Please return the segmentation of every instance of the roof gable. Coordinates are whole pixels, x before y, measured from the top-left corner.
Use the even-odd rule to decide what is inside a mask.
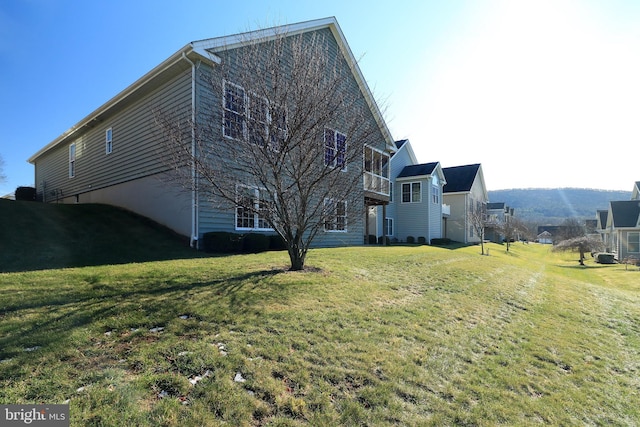
[[[431,175],[438,164],[438,162],[430,162],[432,163],[427,163],[412,165],[405,166],[397,177],[397,178],[416,177],[423,176],[427,176]]]
[[[469,165],[460,166],[443,168],[444,175],[447,182],[443,189],[444,193],[466,192],[470,191],[480,168],[480,164],[473,164]]]
[[[635,228],[639,226],[640,210],[640,201],[634,200],[628,201],[614,201],[610,202],[610,207],[612,223],[615,228]]]

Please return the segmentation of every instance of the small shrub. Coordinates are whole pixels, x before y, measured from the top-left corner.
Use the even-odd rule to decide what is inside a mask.
[[[435,239],[431,239],[431,245],[439,246],[443,246],[448,245],[452,243],[451,239],[447,238],[433,238]]]
[[[214,253],[237,253],[241,252],[243,247],[242,236],[238,234],[227,232],[210,232],[204,234],[202,240],[202,247],[205,252]]]
[[[382,245],[386,245],[386,246],[390,245],[390,240],[389,236],[380,236],[378,239],[378,244]]]
[[[17,188],[15,192],[15,199],[18,201],[35,201],[36,199],[36,189],[32,187],[26,187],[22,186]]]
[[[407,243],[411,244],[415,243],[415,238],[412,236],[407,236],[407,240],[406,238]]]
[[[377,237],[374,235],[370,235],[372,234],[368,235],[368,244],[376,244],[377,242]]]
[[[268,250],[270,245],[270,241],[268,236],[264,234],[254,233],[250,233],[242,236],[242,251],[246,253],[255,253],[264,252]]]
[[[283,250],[287,249],[286,244],[284,240],[281,236],[276,234],[277,235],[270,235],[268,236],[269,240],[269,250]]]
[[[426,238],[422,236],[419,236],[417,240],[418,243],[421,244],[426,244]]]

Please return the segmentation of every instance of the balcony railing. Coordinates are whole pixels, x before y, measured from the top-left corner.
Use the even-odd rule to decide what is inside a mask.
[[[389,197],[390,193],[390,179],[370,172],[364,172],[364,190],[370,192],[371,192]]]

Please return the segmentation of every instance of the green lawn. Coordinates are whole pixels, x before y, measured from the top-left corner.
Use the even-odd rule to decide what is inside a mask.
[[[640,425],[640,272],[619,265],[578,267],[577,255],[551,253],[548,246],[514,244],[508,255],[503,246],[489,244],[490,256],[479,256],[479,247],[448,249],[429,247],[367,247],[311,250],[305,272],[285,272],[288,256],[283,252],[0,273],[0,403],[69,403],[73,426],[332,425],[618,425]]]

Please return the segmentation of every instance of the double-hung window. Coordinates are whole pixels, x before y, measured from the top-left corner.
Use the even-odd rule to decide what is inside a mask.
[[[112,137],[113,135],[112,128],[108,128],[105,133],[105,148],[106,154],[108,154],[112,153],[113,147],[113,141]]]
[[[246,103],[245,92],[242,87],[224,80],[223,115],[223,133],[225,137],[241,140],[244,139],[245,131]]]
[[[640,232],[629,232],[627,238],[627,249],[629,253],[640,253]]]
[[[69,145],[69,178],[71,178],[75,177],[76,170],[75,165],[76,167],[76,145],[77,144],[73,143]]]
[[[385,235],[388,236],[392,236],[394,235],[393,222],[393,218],[385,218],[385,224],[384,222],[385,231]]]
[[[347,232],[347,206],[346,201],[337,201],[328,198],[324,200],[325,216],[325,221],[324,230],[331,232]]]
[[[237,202],[236,211],[236,229],[241,230],[272,230],[267,221],[267,217],[271,204],[265,196],[266,192],[260,190],[254,187],[238,186],[236,198]]]
[[[421,182],[414,182],[410,183],[402,183],[402,203],[417,203],[421,202]]]
[[[335,130],[331,129],[325,128],[324,133],[324,165],[339,168],[342,170],[346,170],[346,149],[347,151],[346,135]]]
[[[225,80],[223,86],[223,136],[238,140],[244,140],[256,145],[265,146],[279,150],[286,137],[286,108],[271,103],[267,98],[251,92],[238,85]]]

